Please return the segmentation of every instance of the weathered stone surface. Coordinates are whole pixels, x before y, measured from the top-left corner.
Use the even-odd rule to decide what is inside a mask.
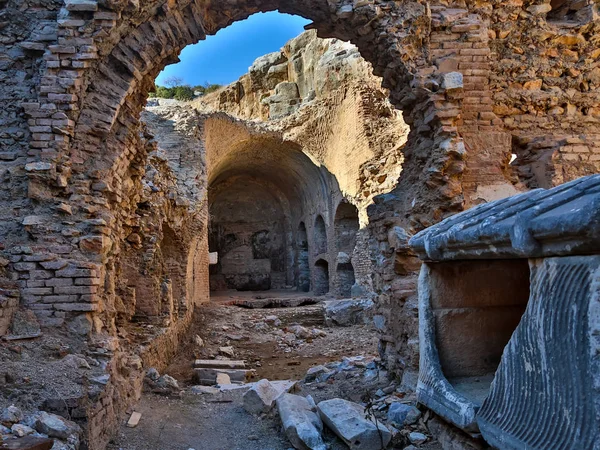
[[[287,437],[295,448],[301,450],[325,450],[327,447],[322,440],[321,433],[323,429],[323,424],[321,420],[311,404],[306,398],[297,395],[289,394],[283,394],[277,399],[277,404],[279,415],[282,421],[284,431]]]
[[[271,410],[274,405],[276,400],[280,393],[268,380],[264,379],[259,381],[248,391],[243,395],[243,402],[245,410],[251,414],[258,414],[265,413]]]
[[[387,446],[391,439],[391,434],[389,430],[380,423],[376,425],[365,417],[364,408],[358,404],[341,399],[333,399],[320,402],[317,406],[321,418],[326,425],[331,429],[353,450],[378,450]]]
[[[0,414],[0,423],[5,426],[9,427],[16,423],[20,422],[24,417],[22,412],[17,406],[11,405],[3,410]]]
[[[79,435],[81,431],[80,427],[75,423],[56,415],[43,412],[41,412],[36,420],[35,426],[37,431],[47,435],[50,437],[55,437],[61,439],[67,439],[74,435]]]
[[[374,305],[373,301],[369,299],[350,299],[348,300],[334,300],[324,302],[324,310],[326,321],[331,324],[334,324],[338,326],[349,326],[359,324],[364,324],[368,323],[370,319],[370,315]]]
[[[322,365],[317,365],[319,366],[311,367],[307,372],[304,381],[308,383],[316,381],[319,381],[322,377],[322,376],[327,374],[331,372],[328,368]]]
[[[398,402],[395,402],[390,405],[387,415],[389,421],[396,426],[400,428],[406,425],[410,425],[415,423],[419,418],[421,416],[421,412],[414,406],[409,405]]]

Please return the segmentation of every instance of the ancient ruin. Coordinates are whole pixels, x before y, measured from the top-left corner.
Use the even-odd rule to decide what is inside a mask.
[[[298,392],[275,398],[293,388],[266,383],[246,388],[275,396],[265,403],[284,418],[286,441],[259,431],[246,448],[301,448],[295,420],[311,423],[312,448],[321,448],[321,433],[334,432],[327,445],[403,448],[599,448],[597,252],[600,95],[599,3],[595,0],[434,1],[342,0],[7,0],[0,2],[0,96],[0,207],[0,436],[8,448],[105,449],[117,437],[145,388],[167,396],[180,391],[177,379],[163,373],[183,358],[190,375],[196,360],[235,360],[248,338],[257,350],[276,341],[267,359],[281,371],[290,370],[284,355],[306,355],[311,367]],[[171,103],[147,98],[161,69],[178,60],[181,49],[255,13],[277,10],[311,19],[308,30],[278,51],[258,59],[237,82],[191,102]],[[367,398],[321,398],[334,383],[352,378]],[[535,348],[523,364],[521,348],[535,329],[552,349]],[[362,425],[361,434],[340,427],[337,417],[351,417]],[[378,357],[338,352],[369,349],[376,329]],[[158,405],[150,404],[139,428],[150,436],[154,427],[144,428]],[[250,370],[249,352],[243,376],[269,369],[258,359]],[[283,307],[275,315],[253,310],[258,305]],[[217,395],[211,386],[194,386],[196,395]],[[554,332],[574,337],[558,344]],[[522,419],[533,410],[541,411],[533,421]],[[541,381],[534,374],[555,370]],[[370,419],[386,416],[385,426]]]

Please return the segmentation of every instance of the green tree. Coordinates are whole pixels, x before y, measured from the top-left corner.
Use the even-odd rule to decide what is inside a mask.
[[[194,91],[191,86],[184,85],[186,86],[177,86],[173,88],[174,92],[174,98],[177,100],[182,101],[186,101],[193,100],[194,96]]]

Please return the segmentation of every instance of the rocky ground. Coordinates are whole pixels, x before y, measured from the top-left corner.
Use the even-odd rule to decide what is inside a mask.
[[[134,410],[142,414],[139,424],[131,429],[124,424],[109,448],[113,450],[180,450],[286,450],[294,447],[284,432],[275,402],[269,410],[250,414],[244,398],[250,388],[256,390],[257,380],[297,380],[290,392],[303,398],[313,398],[315,405],[326,400],[340,398],[360,404],[361,413],[369,414],[386,424],[393,437],[387,448],[411,448],[412,442],[420,448],[437,449],[442,447],[428,434],[426,423],[429,417],[414,407],[414,395],[392,380],[380,365],[376,353],[376,335],[371,326],[362,323],[360,316],[350,314],[346,319],[359,323],[342,327],[325,319],[323,304],[285,308],[253,309],[214,304],[200,309],[190,334],[190,339],[179,356],[165,372],[177,380],[177,387],[170,386],[166,391],[150,380],[148,390]],[[243,360],[254,372],[254,378],[244,386],[224,385],[220,387],[196,386],[192,364],[193,359]],[[335,450],[349,447],[327,427],[322,432],[325,448]],[[352,447],[361,449],[381,448],[380,444],[375,447]]]
[[[333,402],[334,412],[358,414],[356,420],[372,432],[370,436],[361,435],[362,444],[349,447],[356,450],[380,450],[385,440],[385,448],[434,450],[442,447],[432,436],[430,414],[416,408],[414,394],[385,371],[377,355],[377,338],[370,318],[371,300],[307,302],[298,298],[270,299],[225,295],[198,310],[187,339],[178,355],[161,375],[154,369],[148,369],[144,393],[139,403],[122,418],[122,427],[108,447],[112,450],[286,450],[299,447],[289,429],[315,422],[320,426],[316,434],[321,446],[310,446],[316,450],[342,450],[349,446],[334,431],[335,423],[322,424],[321,417],[326,421],[328,402]],[[19,439],[47,440],[54,450],[76,450],[83,436],[81,428],[72,421],[84,417],[85,411],[69,399],[78,399],[84,386],[101,386],[106,355],[88,345],[68,346],[60,336],[42,335],[34,339],[1,343],[0,352],[2,367],[0,381],[0,434],[7,440]],[[246,383],[239,384],[221,378],[200,387],[199,375],[194,369],[197,360],[209,360],[211,364],[241,361],[247,371]],[[127,427],[132,412],[142,413],[136,427]],[[38,411],[40,406],[63,416]],[[376,421],[384,432],[373,433]]]

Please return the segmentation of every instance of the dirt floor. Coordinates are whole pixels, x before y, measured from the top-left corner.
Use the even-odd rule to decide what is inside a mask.
[[[188,340],[177,357],[165,372],[188,385],[192,383],[193,370],[192,365],[193,359],[210,359],[224,357],[246,361],[248,366],[256,371],[256,380],[264,378],[271,380],[301,379],[310,367],[338,360],[345,356],[377,356],[377,337],[373,329],[364,325],[357,325],[349,327],[326,327],[325,324],[322,304],[297,307],[281,308],[249,309],[233,306],[214,305],[200,308]],[[305,339],[298,339],[291,329],[295,325],[299,325],[311,332],[311,336]],[[219,352],[219,347],[233,347],[234,351],[233,355],[224,355]],[[196,336],[200,337],[204,343],[203,347],[198,347]],[[282,323],[275,326],[272,321],[275,316]]]
[[[248,366],[256,371],[253,381],[265,378],[272,380],[303,380],[308,368],[326,363],[336,370],[336,376],[324,382],[297,383],[295,393],[312,396],[316,402],[337,397],[363,403],[375,401],[376,409],[384,410],[382,389],[392,392],[396,387],[395,380],[388,380],[386,372],[377,368],[377,339],[373,328],[363,324],[346,327],[327,327],[325,323],[322,304],[291,307],[254,309],[231,306],[224,296],[219,301],[199,309],[189,339],[178,356],[164,372],[177,379],[182,390],[181,394],[167,397],[145,392],[134,410],[143,414],[139,424],[136,428],[127,428],[124,424],[109,448],[127,450],[284,450],[292,448],[281,429],[281,423],[275,410],[261,417],[253,416],[244,411],[242,397],[245,390],[238,389],[199,394],[194,389],[192,362],[196,358],[201,359],[226,358],[245,360]],[[331,450],[340,450],[348,448],[329,431],[323,437]],[[393,448],[404,448],[408,445],[407,432],[395,439],[401,444]],[[434,441],[418,447],[432,450],[441,448]],[[394,391],[398,400],[405,395]],[[407,394],[406,403],[414,400]]]

